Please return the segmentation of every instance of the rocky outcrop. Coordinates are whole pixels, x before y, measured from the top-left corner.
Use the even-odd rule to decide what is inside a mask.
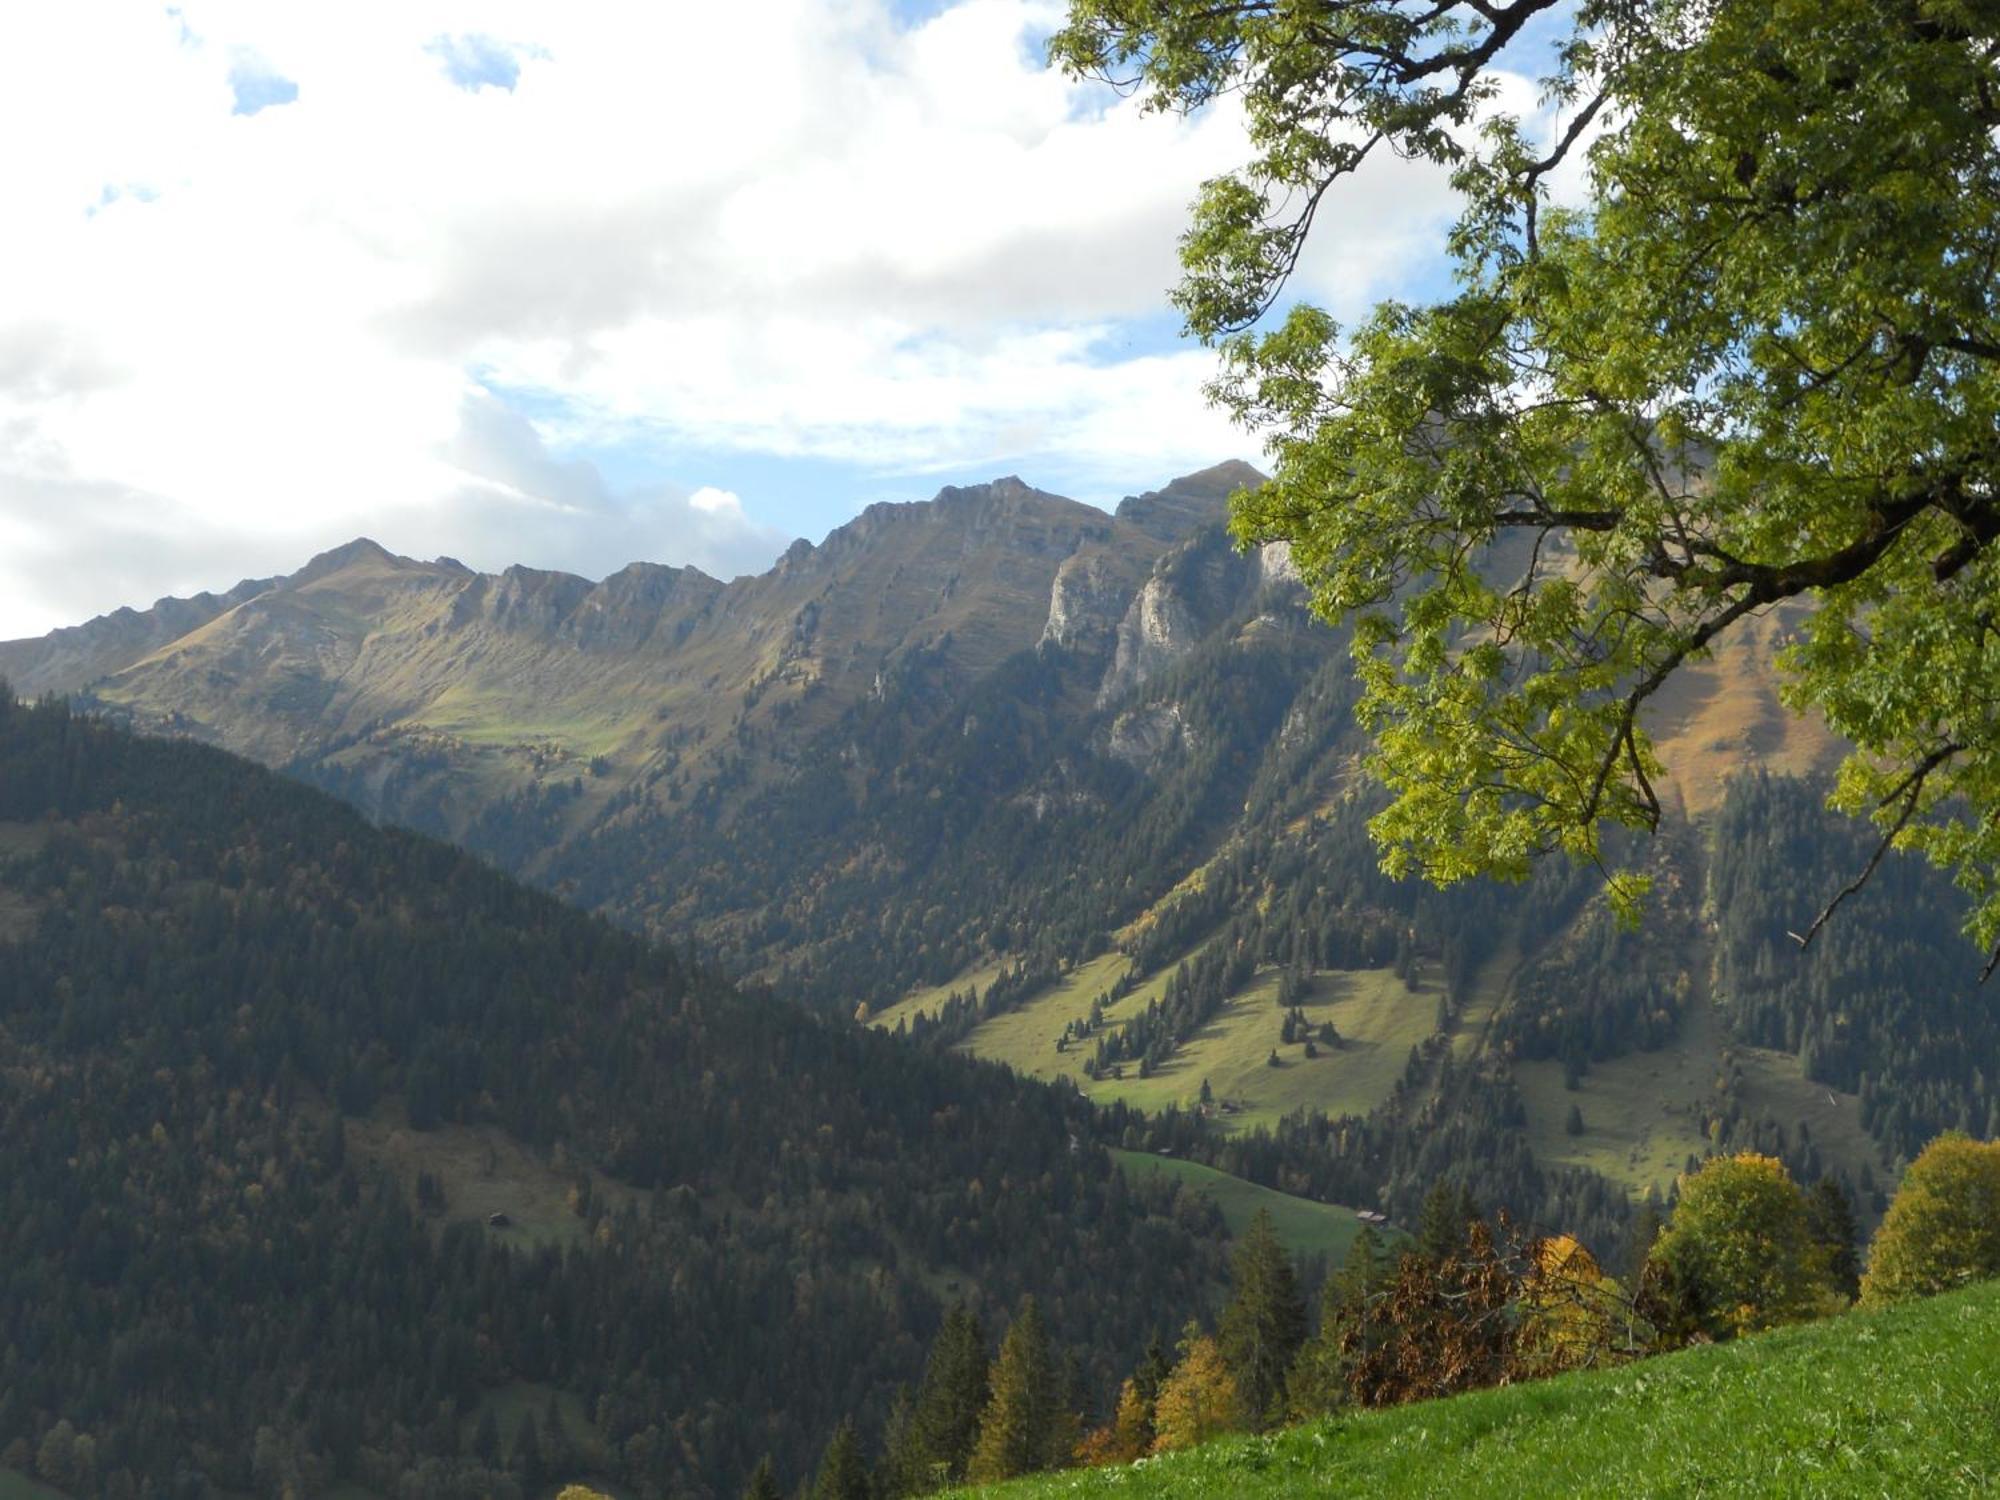
[[[1172,703],[1133,708],[1117,715],[1110,726],[1105,743],[1105,754],[1144,773],[1149,773],[1168,757],[1191,747],[1191,737],[1182,710]]]
[[[1221,622],[1242,605],[1256,585],[1257,569],[1235,551],[1224,532],[1216,525],[1162,556],[1117,625],[1114,655],[1098,691],[1098,703],[1106,704],[1149,681],[1163,668],[1194,650]]]
[[[1290,543],[1281,541],[1266,544],[1259,548],[1256,555],[1258,579],[1260,588],[1282,587],[1303,588],[1302,577],[1293,559]]]
[[[1048,615],[1040,642],[1041,646],[1086,650],[1112,645],[1118,624],[1131,598],[1131,568],[1100,552],[1073,554],[1059,566],[1052,588]]]

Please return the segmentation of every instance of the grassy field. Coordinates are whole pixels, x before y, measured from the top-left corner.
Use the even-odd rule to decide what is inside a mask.
[[[956,992],[962,994],[973,988],[982,996],[1002,970],[1003,964],[997,961],[966,970],[943,984],[914,989],[896,1003],[871,1016],[869,1023],[881,1029],[893,1031],[897,1025],[913,1022],[918,1015],[929,1013]]]
[[[1529,1144],[1540,1162],[1588,1168],[1640,1192],[1650,1185],[1663,1195],[1685,1166],[1687,1155],[1704,1155],[1710,1147],[1699,1127],[1699,1110],[1713,1098],[1725,1043],[1721,1022],[1709,1006],[1695,1006],[1673,1046],[1592,1064],[1574,1092],[1564,1088],[1561,1063],[1551,1060],[1515,1064],[1515,1076],[1527,1112]],[[1737,1046],[1732,1054],[1743,1075],[1738,1096],[1753,1117],[1767,1111],[1790,1131],[1804,1120],[1827,1161],[1856,1176],[1865,1162],[1881,1177],[1889,1167],[1860,1123],[1858,1098],[1806,1080],[1795,1055]],[[1572,1103],[1580,1109],[1586,1129],[1577,1137],[1563,1129]]]
[[[2000,1492],[2000,1425],[1993,1392],[2000,1388],[2000,1283],[1879,1313],[1858,1313],[1730,1344],[1708,1346],[1625,1367],[1388,1410],[1340,1416],[1262,1439],[1233,1439],[1124,1468],[1065,1473],[985,1491],[1014,1500],[1118,1495],[1123,1500],[1273,1500],[1291,1496],[1451,1497],[1455,1500],[1520,1500],[1524,1497],[1977,1496]]]
[[[505,1450],[512,1442],[524,1417],[531,1414],[542,1425],[549,1399],[554,1398],[576,1461],[571,1467],[598,1465],[603,1459],[603,1440],[579,1396],[546,1385],[518,1382],[483,1393],[476,1406],[461,1419],[461,1439],[470,1443],[484,1414],[491,1410]]]
[[[1367,1112],[1386,1100],[1405,1069],[1410,1048],[1433,1032],[1438,994],[1428,981],[1412,992],[1387,969],[1325,972],[1317,976],[1301,1007],[1312,1027],[1331,1019],[1342,1041],[1338,1047],[1318,1047],[1318,1057],[1307,1059],[1302,1045],[1279,1046],[1282,1015],[1275,1003],[1279,977],[1275,969],[1260,975],[1190,1039],[1166,1066],[1144,1081],[1129,1067],[1123,1080],[1105,1080],[1088,1087],[1094,1098],[1120,1098],[1150,1110],[1195,1100],[1206,1078],[1216,1099],[1229,1107],[1218,1119],[1233,1129],[1275,1125],[1282,1116],[1304,1107],[1334,1115]],[[1269,1065],[1274,1048],[1280,1065]]]
[[[1336,1266],[1343,1260],[1361,1224],[1352,1209],[1294,1196],[1255,1184],[1198,1163],[1141,1152],[1117,1150],[1112,1153],[1127,1176],[1166,1174],[1215,1199],[1232,1234],[1242,1232],[1260,1208],[1270,1211],[1276,1233],[1293,1255],[1324,1255]]]
[[[14,1469],[0,1467],[0,1500],[67,1500],[67,1496],[62,1492]]]
[[[1091,1050],[1091,1043],[1058,1053],[1054,1042],[1069,1022],[1085,1020],[1093,1001],[1130,970],[1130,958],[1114,949],[1074,968],[1061,981],[1026,1003],[980,1024],[968,1038],[964,1048],[980,1057],[1003,1062],[1025,1075],[1046,1079],[1069,1077],[1082,1087],[1089,1087],[1081,1069]],[[1172,971],[1160,972],[1104,1012],[1113,1026],[1144,1010],[1145,1006],[1163,991]]]
[[[1301,1107],[1337,1113],[1365,1113],[1386,1099],[1404,1070],[1410,1048],[1432,1033],[1439,991],[1428,979],[1412,992],[1388,970],[1328,971],[1317,975],[1301,1007],[1313,1027],[1331,1019],[1343,1042],[1308,1060],[1301,1044],[1279,1047],[1282,1014],[1274,1003],[1280,976],[1274,968],[1259,974],[1181,1047],[1169,1063],[1144,1080],[1130,1064],[1122,1077],[1090,1081],[1082,1072],[1091,1044],[1058,1052],[1054,1043],[1069,1022],[1087,1017],[1092,1000],[1124,974],[1129,960],[1115,951],[1092,960],[1034,999],[975,1028],[964,1050],[1040,1079],[1069,1078],[1096,1100],[1120,1100],[1150,1111],[1196,1104],[1204,1078],[1229,1109],[1217,1116],[1224,1128],[1268,1126]],[[1161,993],[1177,965],[1166,965],[1104,1013],[1112,1027],[1130,1019]],[[1268,1062],[1274,1048],[1281,1058],[1276,1068]]]
[[[447,1124],[427,1132],[410,1131],[392,1105],[363,1120],[347,1121],[349,1151],[387,1166],[412,1196],[419,1172],[429,1172],[441,1182],[446,1194],[445,1222],[463,1221],[484,1224],[492,1213],[505,1213],[509,1226],[491,1231],[522,1247],[580,1243],[588,1225],[569,1207],[568,1194],[577,1181],[577,1170],[561,1167],[494,1128]],[[632,1197],[630,1190],[593,1172],[592,1192],[616,1208]]]
[[[1699,1112],[1712,1097],[1720,1060],[1721,1027],[1710,1006],[1694,1005],[1674,1046],[1655,1052],[1634,1053],[1591,1065],[1574,1091],[1564,1088],[1562,1064],[1554,1059],[1516,1064],[1515,1077],[1527,1114],[1529,1144],[1539,1162],[1588,1168],[1640,1192],[1650,1185],[1663,1195],[1684,1169],[1687,1155],[1705,1155],[1710,1146],[1700,1130]],[[1580,1109],[1586,1130],[1579,1136],[1566,1135],[1564,1126],[1572,1104]]]
[[[29,823],[0,821],[0,861],[36,854],[47,844],[51,831],[48,824],[36,822]]]

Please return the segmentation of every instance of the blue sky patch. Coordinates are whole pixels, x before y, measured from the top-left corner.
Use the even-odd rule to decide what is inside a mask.
[[[257,61],[245,60],[232,65],[228,79],[234,98],[232,113],[238,115],[254,115],[264,109],[293,103],[299,95],[298,85]]]
[[[489,86],[512,92],[520,74],[520,61],[515,48],[490,37],[469,33],[455,36],[440,36],[428,44],[425,50],[439,59],[445,76],[456,87],[472,93]]]

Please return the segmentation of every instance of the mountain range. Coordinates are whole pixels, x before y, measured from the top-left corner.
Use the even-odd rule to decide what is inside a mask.
[[[1006,479],[869,511],[754,578],[638,563],[604,580],[404,558],[357,540],[290,573],[0,646],[0,677],[52,703],[0,723],[0,930],[17,984],[0,1035],[29,1162],[86,1163],[88,1192],[35,1179],[57,1214],[16,1216],[17,1309],[62,1285],[62,1323],[124,1338],[130,1390],[145,1388],[146,1354],[219,1309],[170,1296],[182,1243],[227,1249],[195,1282],[244,1280],[259,1311],[217,1409],[148,1426],[90,1384],[91,1354],[29,1316],[6,1354],[60,1345],[0,1432],[43,1431],[56,1411],[116,1424],[137,1473],[188,1442],[240,1479],[259,1461],[221,1434],[263,1421],[272,1453],[304,1474],[532,1472],[537,1448],[496,1456],[478,1429],[497,1398],[540,1401],[606,1471],[715,1494],[766,1448],[797,1473],[841,1412],[879,1423],[950,1296],[1002,1313],[1019,1291],[1043,1295],[1095,1361],[1080,1390],[1209,1294],[1221,1231],[1210,1168],[1289,1195],[1317,1234],[1352,1232],[1345,1206],[1410,1223],[1437,1182],[1578,1235],[1616,1265],[1627,1233],[1692,1160],[1749,1147],[1846,1186],[1867,1220],[1912,1154],[1943,1128],[2000,1133],[2000,1020],[1981,1000],[1949,887],[1916,863],[1892,857],[1808,953],[1787,938],[1868,856],[1864,832],[1826,813],[1818,779],[1840,747],[1780,705],[1772,659],[1788,621],[1767,615],[1677,683],[1650,722],[1672,776],[1661,834],[1618,851],[1657,877],[1643,926],[1615,922],[1592,870],[1547,863],[1520,887],[1392,882],[1376,867],[1346,635],[1318,620],[1283,547],[1239,552],[1225,531],[1227,496],[1261,476],[1232,463],[1099,510]],[[419,1262],[369,1318],[476,1281],[495,1290],[484,1344],[376,1347],[350,1324],[333,1429],[264,1422],[299,1369],[273,1302],[287,1275],[255,1237],[306,1220],[345,1269],[392,1240]],[[864,1372],[811,1368],[767,1400],[778,1345],[717,1352],[735,1327],[797,1328],[822,1351],[889,1339]],[[587,1353],[613,1307],[644,1307],[686,1345],[627,1341],[603,1371]],[[609,924],[595,923],[394,825],[455,843]],[[60,1134],[85,1097],[118,1099],[102,1138]],[[451,1414],[406,1430],[382,1419],[416,1402]],[[541,1310],[542,1335],[500,1312],[508,1296]],[[520,1229],[527,1263],[491,1253]]]
[[[446,837],[631,926],[699,944],[739,973],[787,981],[828,1001],[881,1003],[994,955],[994,934],[972,912],[907,912],[906,888],[927,879],[961,887],[964,838],[996,838],[922,805],[957,799],[975,758],[982,820],[1047,822],[1049,811],[1133,804],[1132,777],[1158,791],[1205,733],[1161,677],[1191,660],[1292,660],[1280,697],[1345,650],[1337,635],[1312,621],[1282,546],[1240,555],[1221,530],[1228,493],[1261,477],[1231,462],[1125,500],[1112,515],[1005,478],[914,504],[875,504],[816,546],[796,542],[769,572],[724,583],[694,570],[639,562],[599,582],[523,567],[481,575],[448,558],[419,563],[362,539],[315,558],[295,574],[113,614],[36,640],[0,643],[0,673],[27,696],[55,690],[138,728],[197,737],[339,793],[373,816]],[[1779,709],[1768,664],[1769,621],[1682,682],[1654,726],[1686,806],[1712,806],[1730,772],[1749,764],[1804,771],[1828,760],[1827,736]],[[1192,818],[1127,899],[1092,913],[1110,931],[1186,876],[1229,836],[1229,811]],[[898,907],[899,940],[868,936],[858,964],[850,908],[862,901]],[[1230,753],[1268,763],[1282,739],[1269,734]],[[1352,754],[1352,736],[1333,736],[1336,763]]]

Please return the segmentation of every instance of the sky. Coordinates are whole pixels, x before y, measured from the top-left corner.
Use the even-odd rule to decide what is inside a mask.
[[[115,608],[288,571],[353,536],[490,570],[519,562],[601,576],[635,559],[694,564],[723,578],[764,569],[794,536],[817,540],[866,505],[1007,474],[1099,506],[1260,446],[1202,401],[1213,356],[1182,337],[1168,303],[1177,237],[1198,184],[1246,159],[1242,122],[1226,101],[1191,120],[1161,115],[1047,69],[1041,47],[1063,7],[1040,0],[762,0],[753,7],[517,0],[353,0],[340,6],[257,0],[68,0],[17,9],[0,63],[0,531],[0,639],[35,634]],[[1383,297],[1435,290],[1450,199],[1436,169],[1383,156],[1345,188],[1294,287],[1349,320]]]

